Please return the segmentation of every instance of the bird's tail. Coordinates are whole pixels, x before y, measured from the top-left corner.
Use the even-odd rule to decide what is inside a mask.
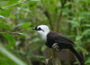
[[[77,58],[80,63],[80,65],[84,65],[84,60],[82,56],[72,47],[70,49]]]

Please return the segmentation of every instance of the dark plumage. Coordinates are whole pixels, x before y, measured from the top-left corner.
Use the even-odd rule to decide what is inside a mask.
[[[47,36],[47,40],[46,45],[50,48],[52,48],[52,45],[55,43],[59,43],[57,45],[59,46],[59,50],[66,49],[68,49],[73,52],[74,55],[76,56],[80,63],[80,65],[83,65],[83,59],[79,53],[75,50],[73,46],[74,46],[74,44],[70,39],[59,33],[55,32],[49,32]]]

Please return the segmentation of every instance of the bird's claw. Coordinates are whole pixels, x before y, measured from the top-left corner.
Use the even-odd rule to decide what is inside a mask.
[[[52,46],[52,48],[58,48],[57,42],[56,44],[55,42]]]

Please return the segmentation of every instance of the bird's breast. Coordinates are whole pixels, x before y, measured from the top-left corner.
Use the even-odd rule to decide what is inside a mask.
[[[54,40],[51,40],[47,38],[47,40],[46,45],[50,48],[52,48],[52,45],[55,43]]]

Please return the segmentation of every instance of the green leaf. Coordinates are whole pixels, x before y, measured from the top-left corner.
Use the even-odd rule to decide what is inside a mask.
[[[9,47],[13,48],[13,46],[15,46],[16,41],[10,34],[6,33],[2,33],[3,36],[7,39],[9,43]]]
[[[3,7],[0,11],[0,14],[7,17],[10,15],[12,8],[13,7],[7,8],[6,6],[6,9],[3,9]]]
[[[23,24],[22,27],[22,28],[26,29],[24,28],[27,28],[31,26],[31,23],[29,22],[27,22]]]
[[[87,62],[86,60],[85,64],[90,64],[90,57],[88,57]]]
[[[31,0],[29,1],[30,7],[35,7],[39,1],[40,0]]]
[[[90,34],[90,29],[85,30],[82,34],[82,36],[84,36]]]
[[[1,29],[5,29],[10,31],[11,29],[12,28],[8,25],[4,23],[0,22],[0,27]]]
[[[43,53],[46,49],[47,48],[46,45],[43,45],[41,49],[41,50]]]
[[[73,19],[74,20],[68,20],[67,22],[72,24],[72,27],[79,27],[80,26],[79,22]]]
[[[7,5],[11,5],[17,3],[18,3],[19,0],[9,0],[7,4]]]
[[[67,6],[72,5],[72,2],[68,2],[64,5]]]
[[[76,36],[76,41],[77,41],[81,40],[82,36]]]
[[[82,24],[81,27],[90,27],[90,24]]]

